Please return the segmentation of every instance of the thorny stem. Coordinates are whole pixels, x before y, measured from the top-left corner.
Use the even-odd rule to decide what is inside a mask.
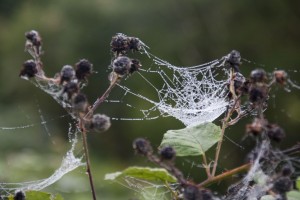
[[[83,128],[82,119],[80,122],[80,126],[82,135],[84,151],[85,152],[86,164],[86,171],[88,175],[91,189],[92,194],[93,198],[93,200],[96,200],[96,195],[94,187],[92,174],[90,164],[89,154],[88,149],[87,139],[86,135],[86,131],[84,127]]]
[[[235,174],[248,170],[251,166],[251,164],[249,163],[247,164],[245,164],[241,166],[225,172],[210,179],[208,179],[205,181],[197,185],[199,187],[203,187],[207,186],[211,184],[219,181],[229,177]]]

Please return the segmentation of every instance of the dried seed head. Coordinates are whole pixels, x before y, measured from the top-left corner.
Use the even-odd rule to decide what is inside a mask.
[[[73,82],[69,82],[64,86],[63,93],[66,93],[67,94],[69,99],[71,99],[73,95],[77,94],[79,91],[79,87],[77,83]]]
[[[116,58],[113,62],[112,67],[114,72],[120,76],[124,76],[128,74],[129,74],[131,68],[132,62],[130,58],[123,56]]]
[[[241,63],[241,57],[239,52],[235,50],[232,50],[230,54],[228,56],[227,62],[229,63],[231,67],[233,67],[236,72],[239,72],[239,67]]]
[[[91,64],[88,60],[84,59],[82,59],[77,63],[75,64],[76,68],[76,76],[78,80],[82,80],[86,79],[86,77],[93,73],[93,67],[92,62]]]
[[[19,76],[28,77],[26,78],[31,78],[33,77],[38,73],[37,66],[34,60],[28,60],[24,62],[21,70]]]
[[[83,112],[85,113],[87,111],[88,107],[88,101],[86,95],[85,95],[81,93],[78,94],[72,98],[72,104],[73,112],[78,113]]]
[[[138,51],[139,51],[141,47],[141,43],[139,39],[134,37],[129,37],[123,34],[119,33],[115,36],[113,36],[110,44],[111,48],[111,51],[117,55],[118,57],[121,53],[121,55],[125,55],[127,54],[129,50]]]
[[[91,122],[90,126],[91,130],[95,131],[96,132],[103,132],[109,129],[111,125],[110,118],[107,116],[103,114],[95,114],[92,119]]]
[[[69,82],[73,79],[75,78],[75,72],[72,66],[68,65],[64,65],[62,69],[60,75],[61,79],[60,80],[61,85],[64,82]]]
[[[285,85],[288,77],[287,73],[283,70],[277,70],[273,72],[274,77],[276,82],[281,85]]]
[[[110,44],[111,48],[111,51],[117,54],[118,56],[121,52],[121,54],[126,54],[126,53],[129,49],[129,42],[128,37],[120,33],[115,36],[113,36]]]
[[[265,120],[257,118],[255,118],[253,122],[251,124],[247,124],[246,127],[246,132],[249,134],[254,134],[252,135],[256,136],[262,133],[264,129],[265,124]]]
[[[268,98],[268,88],[264,85],[259,86],[255,85],[252,85],[249,89],[249,100],[251,103],[258,104],[264,103]]]
[[[267,81],[267,77],[266,72],[262,69],[256,69],[252,71],[250,75],[250,78],[253,83],[262,83],[266,81]]]
[[[278,142],[283,141],[281,140],[285,137],[285,133],[284,131],[281,127],[276,124],[268,124],[267,127],[267,133],[268,137],[274,141]]]
[[[41,46],[42,40],[38,32],[34,30],[32,30],[30,31],[25,33],[25,36],[29,42],[31,42],[33,46],[37,46],[37,47]]]
[[[21,191],[17,191],[14,196],[14,200],[25,200],[26,198],[25,197],[25,193]]]
[[[128,41],[129,48],[130,50],[139,51],[141,47],[141,43],[139,39],[134,37],[129,37],[129,43]]]
[[[147,155],[152,154],[153,150],[151,145],[149,141],[145,139],[141,138],[138,138],[134,140],[133,145],[133,149],[134,149],[136,153],[146,156]]]
[[[134,72],[139,70],[140,69],[142,65],[140,64],[139,60],[134,59],[130,60],[132,61],[131,68],[130,66],[129,72],[130,74],[134,73]]]
[[[201,192],[199,188],[193,185],[189,185],[185,187],[184,190],[183,194],[184,198],[184,200],[203,200]]]
[[[175,159],[176,155],[176,152],[173,147],[167,146],[165,147],[164,147],[161,149],[160,149],[159,153],[162,160],[171,160]]]
[[[118,57],[113,61],[112,66],[114,72],[121,77],[125,76],[126,75],[134,73],[136,71],[138,71],[141,66],[140,62],[139,61],[135,59],[131,59],[125,56],[121,56],[119,57]]]
[[[276,180],[273,186],[273,190],[278,193],[281,194],[283,194],[291,190],[292,188],[293,183],[289,177],[283,176],[285,177],[281,177]]]
[[[293,172],[293,170],[291,166],[289,165],[284,165],[281,170],[282,177],[283,176],[291,176],[291,175]]]

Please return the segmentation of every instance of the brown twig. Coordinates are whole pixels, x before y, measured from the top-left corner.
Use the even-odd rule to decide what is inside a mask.
[[[223,180],[226,178],[227,178],[235,174],[237,174],[244,171],[248,170],[251,166],[251,164],[249,163],[244,165],[243,165],[234,169],[227,171],[217,176],[211,177],[213,178],[208,179],[197,185],[199,187],[205,187],[216,182]]]
[[[86,162],[86,171],[88,175],[91,189],[92,194],[93,198],[93,200],[96,200],[96,195],[94,187],[92,174],[91,169],[90,161],[89,157],[88,146],[87,142],[86,131],[83,125],[82,120],[80,120],[80,127],[82,135],[83,145],[85,154]]]

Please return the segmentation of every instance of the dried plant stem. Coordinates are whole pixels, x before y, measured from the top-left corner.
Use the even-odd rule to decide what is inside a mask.
[[[233,104],[229,111],[228,111],[226,116],[222,121],[221,138],[217,145],[215,157],[214,163],[211,175],[212,175],[213,178],[215,175],[218,163],[220,152],[223,141],[224,136],[225,132],[225,130],[228,126],[229,125],[229,121],[231,117],[234,112],[235,111],[240,109],[236,107],[239,101],[239,97],[237,95],[236,97],[234,86],[233,88],[234,82],[233,77],[233,73],[231,70],[230,77],[231,75],[230,87],[230,91],[232,94],[234,99],[234,103]]]
[[[86,171],[88,175],[91,189],[92,194],[93,198],[93,200],[96,200],[96,195],[94,187],[92,174],[91,169],[90,161],[89,156],[87,140],[86,131],[84,127],[82,126],[82,122],[80,122],[82,137],[84,150],[86,161]]]
[[[120,78],[118,75],[115,74],[114,73],[110,84],[106,91],[104,92],[102,96],[97,99],[92,106],[87,114],[86,114],[84,118],[85,118],[91,115],[97,108],[100,104],[104,102],[104,101],[108,96],[116,84],[119,82]]]
[[[208,179],[205,181],[197,185],[199,187],[205,187],[211,184],[222,180],[226,178],[230,177],[235,174],[237,174],[241,172],[246,171],[251,167],[251,164],[249,163],[244,165],[243,165],[239,167],[233,169],[225,172],[217,176],[212,177],[214,178]]]

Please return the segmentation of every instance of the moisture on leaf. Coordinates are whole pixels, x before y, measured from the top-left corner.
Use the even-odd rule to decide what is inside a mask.
[[[121,172],[117,172],[108,174],[106,174],[104,179],[107,180],[115,180],[118,178],[124,177],[125,176],[129,176],[134,178],[147,180],[152,181],[157,181],[168,182],[173,183],[177,181],[176,178],[169,174],[165,169],[161,168],[138,167],[137,167],[130,167]]]
[[[174,148],[177,156],[195,156],[204,154],[206,151],[221,139],[221,131],[220,127],[212,123],[205,123],[196,126],[188,127],[178,130],[170,130],[165,133],[162,141],[160,146],[162,147],[166,146],[170,146]]]

